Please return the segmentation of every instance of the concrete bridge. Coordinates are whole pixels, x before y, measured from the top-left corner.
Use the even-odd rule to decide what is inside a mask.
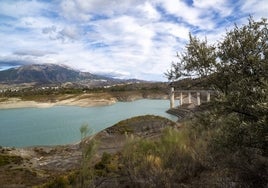
[[[208,102],[210,101],[211,93],[216,92],[212,90],[174,90],[174,87],[171,87],[170,96],[170,107],[171,109],[175,107],[175,106],[180,106],[184,104],[193,104],[198,106],[202,103],[200,102]],[[179,104],[177,105],[175,103],[175,98],[179,100]],[[179,94],[179,96],[176,96],[174,95]],[[201,99],[202,97],[202,101]]]

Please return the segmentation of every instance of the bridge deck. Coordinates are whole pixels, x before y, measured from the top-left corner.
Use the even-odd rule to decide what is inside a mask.
[[[175,93],[182,93],[180,92],[185,93],[190,93],[188,92],[192,93],[197,92],[203,93],[207,92],[212,93],[217,91],[213,90],[174,90]]]

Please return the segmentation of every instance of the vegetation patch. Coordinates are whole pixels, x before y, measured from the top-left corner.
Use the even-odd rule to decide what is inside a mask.
[[[18,165],[22,163],[23,159],[23,158],[19,156],[15,156],[4,154],[0,154],[0,167],[8,164],[14,164]]]
[[[138,133],[155,129],[163,128],[167,126],[175,126],[175,122],[172,121],[160,116],[148,115],[144,115],[146,116],[139,116],[131,118],[121,121],[113,126],[107,129],[106,131],[109,133],[117,133],[121,134],[130,133]]]
[[[0,98],[0,102],[3,102],[8,101],[8,98]]]

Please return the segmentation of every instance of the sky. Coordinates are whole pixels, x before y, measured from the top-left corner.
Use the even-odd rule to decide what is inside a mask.
[[[0,70],[28,64],[34,64],[53,63],[66,65],[78,70],[126,79],[133,78],[154,81],[167,81],[163,74],[170,68],[171,61],[177,61],[176,54],[183,52],[184,48],[188,41],[189,33],[201,39],[207,38],[208,42],[212,44],[222,40],[227,30],[231,30],[235,24],[240,25],[247,24],[249,15],[253,16],[254,21],[258,21],[262,18],[268,18],[268,5],[267,0],[42,0],[0,0]]]

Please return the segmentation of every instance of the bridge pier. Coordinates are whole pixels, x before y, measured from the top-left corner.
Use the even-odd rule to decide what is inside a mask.
[[[170,107],[171,109],[174,108],[174,87],[171,87],[170,96]]]
[[[199,107],[201,103],[200,96],[200,92],[197,92],[197,104]]]
[[[188,92],[188,103],[191,104],[192,103],[191,96],[191,92]]]
[[[180,106],[184,105],[183,104],[183,94],[184,93],[180,92]]]
[[[210,102],[210,92],[207,92],[207,102]]]

